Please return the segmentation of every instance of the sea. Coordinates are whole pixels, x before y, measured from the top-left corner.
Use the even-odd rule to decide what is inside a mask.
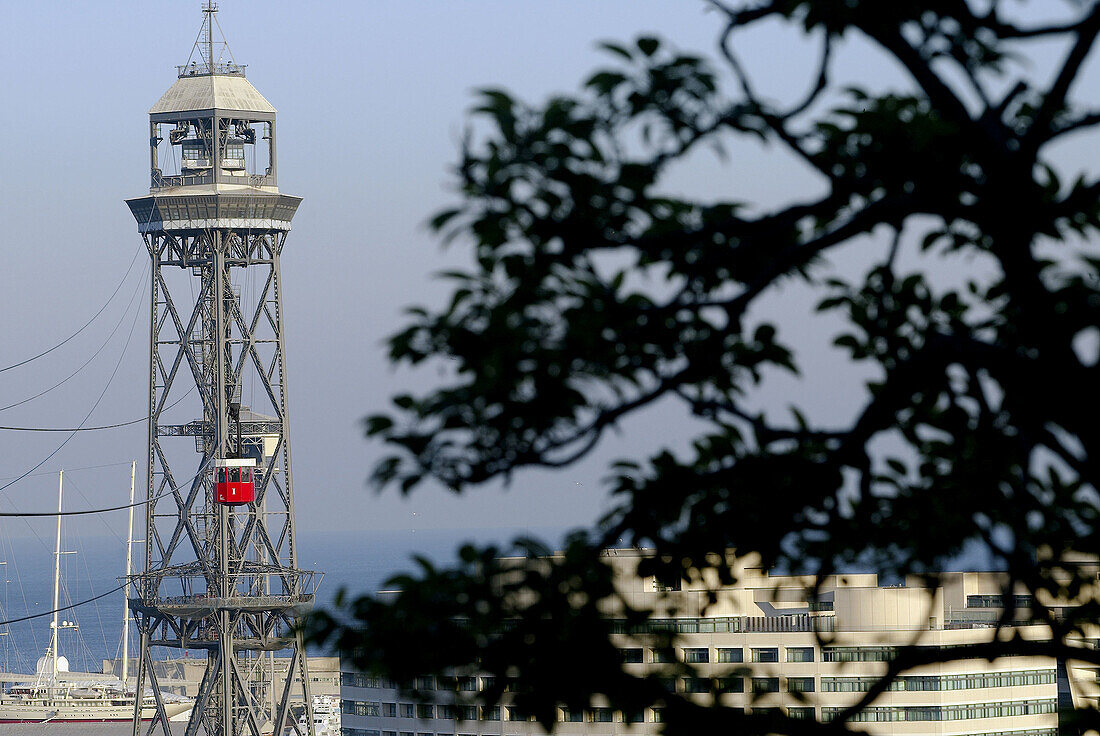
[[[517,536],[534,536],[552,545],[563,537],[563,529],[502,528],[449,530],[392,530],[349,532],[304,532],[297,535],[299,567],[324,573],[317,595],[318,606],[329,606],[340,589],[352,594],[378,591],[394,575],[415,570],[414,554],[443,565],[455,560],[458,547],[467,542],[504,545]],[[125,542],[113,537],[66,538],[63,550],[60,598],[62,606],[102,596],[98,600],[58,614],[61,621],[76,623],[76,628],[62,628],[60,648],[72,671],[101,672],[104,659],[120,657],[124,599],[121,591],[110,592],[119,586],[125,570]],[[5,672],[31,672],[48,645],[51,616],[14,620],[50,611],[53,597],[54,540],[29,537],[3,540],[0,569],[4,584],[0,594],[0,621],[13,621],[0,627],[0,664]],[[0,724],[0,736],[31,734],[87,734],[91,736],[118,736],[131,733],[129,724]],[[183,733],[183,724],[174,724],[173,733]],[[136,645],[131,635],[131,656],[136,655]],[[170,652],[154,652],[154,656],[167,656]],[[141,565],[135,553],[135,570]]]

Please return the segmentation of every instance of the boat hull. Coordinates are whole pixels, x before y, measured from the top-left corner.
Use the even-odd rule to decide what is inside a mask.
[[[78,704],[48,705],[27,703],[23,704],[0,702],[0,723],[44,723],[133,722],[133,704],[114,705],[110,704]],[[170,718],[189,709],[192,704],[165,703],[166,715]],[[143,721],[152,720],[155,714],[155,706],[143,706],[141,716]]]

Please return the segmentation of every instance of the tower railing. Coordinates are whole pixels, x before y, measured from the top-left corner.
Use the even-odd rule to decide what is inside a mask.
[[[189,64],[176,66],[179,78],[218,75],[246,77],[246,65],[228,61],[219,61],[214,64],[212,70],[210,64],[193,62]]]
[[[281,601],[298,603],[313,600],[324,573],[308,570],[296,570],[272,566],[261,566],[255,562],[257,568],[227,575],[228,589],[233,592],[228,598],[267,596]],[[177,568],[163,568],[158,570],[130,576],[130,583],[141,599],[148,603],[179,603],[213,599],[220,597],[209,588],[209,580],[200,572],[182,572]],[[173,595],[164,595],[162,589],[165,585],[179,589],[180,593]]]

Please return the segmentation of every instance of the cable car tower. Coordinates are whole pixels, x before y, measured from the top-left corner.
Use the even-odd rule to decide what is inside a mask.
[[[147,729],[170,733],[151,649],[206,650],[206,667],[186,734],[216,736],[283,734],[285,728],[313,736],[311,696],[303,640],[294,627],[312,604],[319,575],[299,569],[295,539],[280,254],[300,200],[277,189],[276,111],[245,77],[245,67],[234,60],[216,22],[216,4],[204,4],[202,27],[188,63],[178,68],[178,78],[150,110],[151,185],[149,195],[127,200],[152,260],[146,527],[143,572],[133,578],[136,597],[130,600],[140,635],[136,692],[150,687],[159,712]],[[286,681],[275,682],[273,652],[290,653]],[[290,714],[291,701],[301,698],[305,708],[304,727]],[[138,696],[132,734],[142,732]]]

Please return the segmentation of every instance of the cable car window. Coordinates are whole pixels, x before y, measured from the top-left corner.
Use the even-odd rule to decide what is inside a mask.
[[[216,483],[226,483],[226,468],[218,468],[216,471]]]
[[[230,471],[230,482],[235,483],[240,481],[240,468],[232,468]]]

